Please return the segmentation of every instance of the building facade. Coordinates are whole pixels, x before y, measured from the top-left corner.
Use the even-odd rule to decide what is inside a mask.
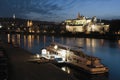
[[[80,16],[79,12],[78,15],[76,19],[68,19],[64,21],[64,22],[66,26],[65,26],[67,31],[70,32],[81,32],[88,33],[95,32],[104,33],[109,31],[109,25],[105,25],[104,23],[98,22],[96,16],[95,16],[91,18],[87,18],[83,16]]]

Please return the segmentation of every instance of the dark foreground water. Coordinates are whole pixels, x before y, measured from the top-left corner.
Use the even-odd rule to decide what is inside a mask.
[[[87,38],[75,38],[61,37],[47,36],[31,35],[24,35],[16,34],[18,35],[13,35],[7,34],[9,35],[5,35],[4,38],[5,38],[7,42],[11,42],[16,43],[21,47],[33,53],[33,54],[40,53],[40,50],[46,46],[48,46],[51,42],[55,41],[53,42],[58,42],[64,44],[65,44],[76,47],[83,47],[82,49],[86,54],[95,56],[100,58],[103,64],[105,64],[110,70],[108,74],[106,75],[100,74],[102,75],[91,75],[85,74],[82,72],[76,69],[74,69],[70,67],[65,66],[61,66],[61,69],[65,71],[69,74],[76,77],[77,78],[81,80],[120,80],[120,40],[114,41],[113,39],[112,41],[110,40],[99,39]]]

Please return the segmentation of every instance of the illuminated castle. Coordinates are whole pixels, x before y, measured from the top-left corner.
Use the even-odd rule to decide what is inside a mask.
[[[97,24],[97,20],[96,16],[95,16],[91,18],[87,18],[83,16],[82,15],[81,17],[79,12],[78,15],[76,19],[69,19],[65,20],[66,28],[67,31],[72,32],[82,32],[86,33],[95,32],[104,33],[109,31],[109,25],[103,25],[105,24],[100,22],[98,23]]]

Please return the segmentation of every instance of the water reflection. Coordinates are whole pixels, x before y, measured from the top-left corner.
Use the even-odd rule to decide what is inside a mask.
[[[27,42],[28,45],[28,48],[31,48],[32,46],[32,35],[28,35],[27,40],[28,40],[28,44]]]
[[[20,45],[20,34],[18,34],[17,36],[17,40],[16,38],[18,45]]]
[[[8,38],[7,41],[8,43],[12,42],[10,40],[10,34],[8,34],[7,37]]]
[[[46,41],[46,36],[45,35],[43,37],[44,47],[45,49]]]
[[[14,44],[16,40],[15,39],[15,35],[12,35],[11,40],[12,38],[12,43]]]
[[[7,39],[7,42],[10,43],[16,43],[20,45],[20,47],[21,47],[33,53],[33,54],[36,53],[40,53],[40,50],[44,47],[48,45],[52,42],[58,42],[64,44],[66,44],[72,46],[79,47],[83,47],[82,50],[84,50],[86,54],[92,55],[90,54],[93,53],[94,53],[93,56],[99,57],[101,59],[102,63],[109,67],[110,71],[110,72],[109,76],[110,74],[109,80],[116,80],[114,79],[120,80],[120,75],[119,77],[120,71],[119,73],[120,69],[120,62],[119,64],[120,58],[120,40],[116,41],[112,41],[101,39],[84,38],[72,38],[62,37],[48,36],[32,35],[28,35],[14,34],[12,35],[8,34],[6,35]],[[70,71],[69,68],[63,67],[62,69],[66,71],[68,71],[66,72],[74,75],[78,77],[78,79],[89,80],[102,80],[98,78],[101,76],[97,76],[97,79],[96,78],[96,76],[93,77],[89,76],[89,77],[79,71],[75,70],[71,68],[70,67]],[[103,77],[107,78],[104,80],[108,80],[109,79],[104,76]]]
[[[74,76],[78,79],[83,80],[109,80],[108,74],[107,73],[105,74],[91,75],[88,74],[79,70],[71,68],[72,67],[64,66],[59,66],[62,70],[66,72],[72,76]]]
[[[32,35],[24,35],[24,40],[23,38],[24,42],[24,47],[32,48],[34,45],[34,36]]]
[[[23,38],[24,42],[23,42],[26,47],[27,43],[30,49],[33,45],[34,47],[34,41],[37,41],[38,45],[40,42],[40,39],[43,40],[41,42],[47,43],[46,42],[46,41],[49,42],[56,42],[56,41],[61,43],[66,44],[73,46],[82,47],[89,48],[87,49],[91,48],[94,53],[96,48],[98,46],[103,46],[108,44],[104,42],[106,41],[103,39],[98,39],[100,40],[95,39],[85,38],[68,38],[62,37],[58,40],[55,40],[57,39],[53,36],[51,36],[51,39],[50,37],[48,41],[48,37],[45,36],[45,35],[42,37],[41,35],[41,37],[38,35],[23,35],[21,36],[20,34],[15,34],[17,35],[13,34],[13,35],[7,34],[7,41],[8,43],[13,42],[14,43],[21,44],[22,41],[21,40],[22,36]],[[114,41],[109,42],[108,46],[109,45],[111,47],[117,47],[116,44],[120,45],[120,40],[118,40],[118,43],[114,44]],[[40,38],[42,38],[44,38],[42,39]]]
[[[56,38],[53,36],[48,37],[47,35],[47,38],[44,34],[44,36],[34,35],[27,35],[13,34],[14,35],[7,34],[7,41],[8,43],[12,43],[17,44],[21,46],[26,47],[29,49],[31,49],[35,47],[36,46],[38,46],[40,49],[40,47],[44,47],[50,44],[47,44],[53,42],[58,42],[64,44],[65,44],[76,47],[80,48],[82,47],[86,54],[93,55],[93,53],[96,57],[97,53],[97,50],[99,50],[103,48],[104,49],[106,49],[102,47],[106,46],[109,46],[111,48],[115,48],[119,47],[120,49],[120,41],[119,39],[117,43],[116,41],[116,43],[112,41],[108,42],[107,40],[107,43],[104,39],[100,39],[84,38],[65,38],[67,37]]]
[[[118,40],[119,47],[120,49],[120,40]]]
[[[54,42],[54,36],[52,36],[52,42]]]
[[[85,49],[87,54],[91,55],[95,54],[97,45],[97,43],[95,39],[91,39],[87,38],[85,40]]]
[[[104,39],[100,39],[100,45],[103,46],[104,44]]]
[[[28,45],[26,44],[27,42],[26,43],[27,38],[26,40],[26,35],[24,35],[24,40],[23,38],[24,42],[24,46]]]
[[[40,37],[41,36],[37,35],[37,42],[39,45],[40,41]]]
[[[69,74],[70,74],[70,68],[68,67],[63,66],[62,68],[61,66],[61,69]]]

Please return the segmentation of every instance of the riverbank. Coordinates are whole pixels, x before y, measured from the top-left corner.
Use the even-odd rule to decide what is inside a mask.
[[[75,78],[63,71],[61,69],[50,63],[41,63],[43,64],[35,63],[31,63],[27,61],[32,58],[33,55],[29,52],[25,50],[18,47],[17,48],[10,45],[11,44],[2,43],[4,44],[0,44],[2,45],[4,49],[6,54],[7,54],[8,58],[8,80],[76,80]]]
[[[4,80],[8,78],[8,59],[4,49],[2,45],[2,42],[0,40],[0,80]]]

